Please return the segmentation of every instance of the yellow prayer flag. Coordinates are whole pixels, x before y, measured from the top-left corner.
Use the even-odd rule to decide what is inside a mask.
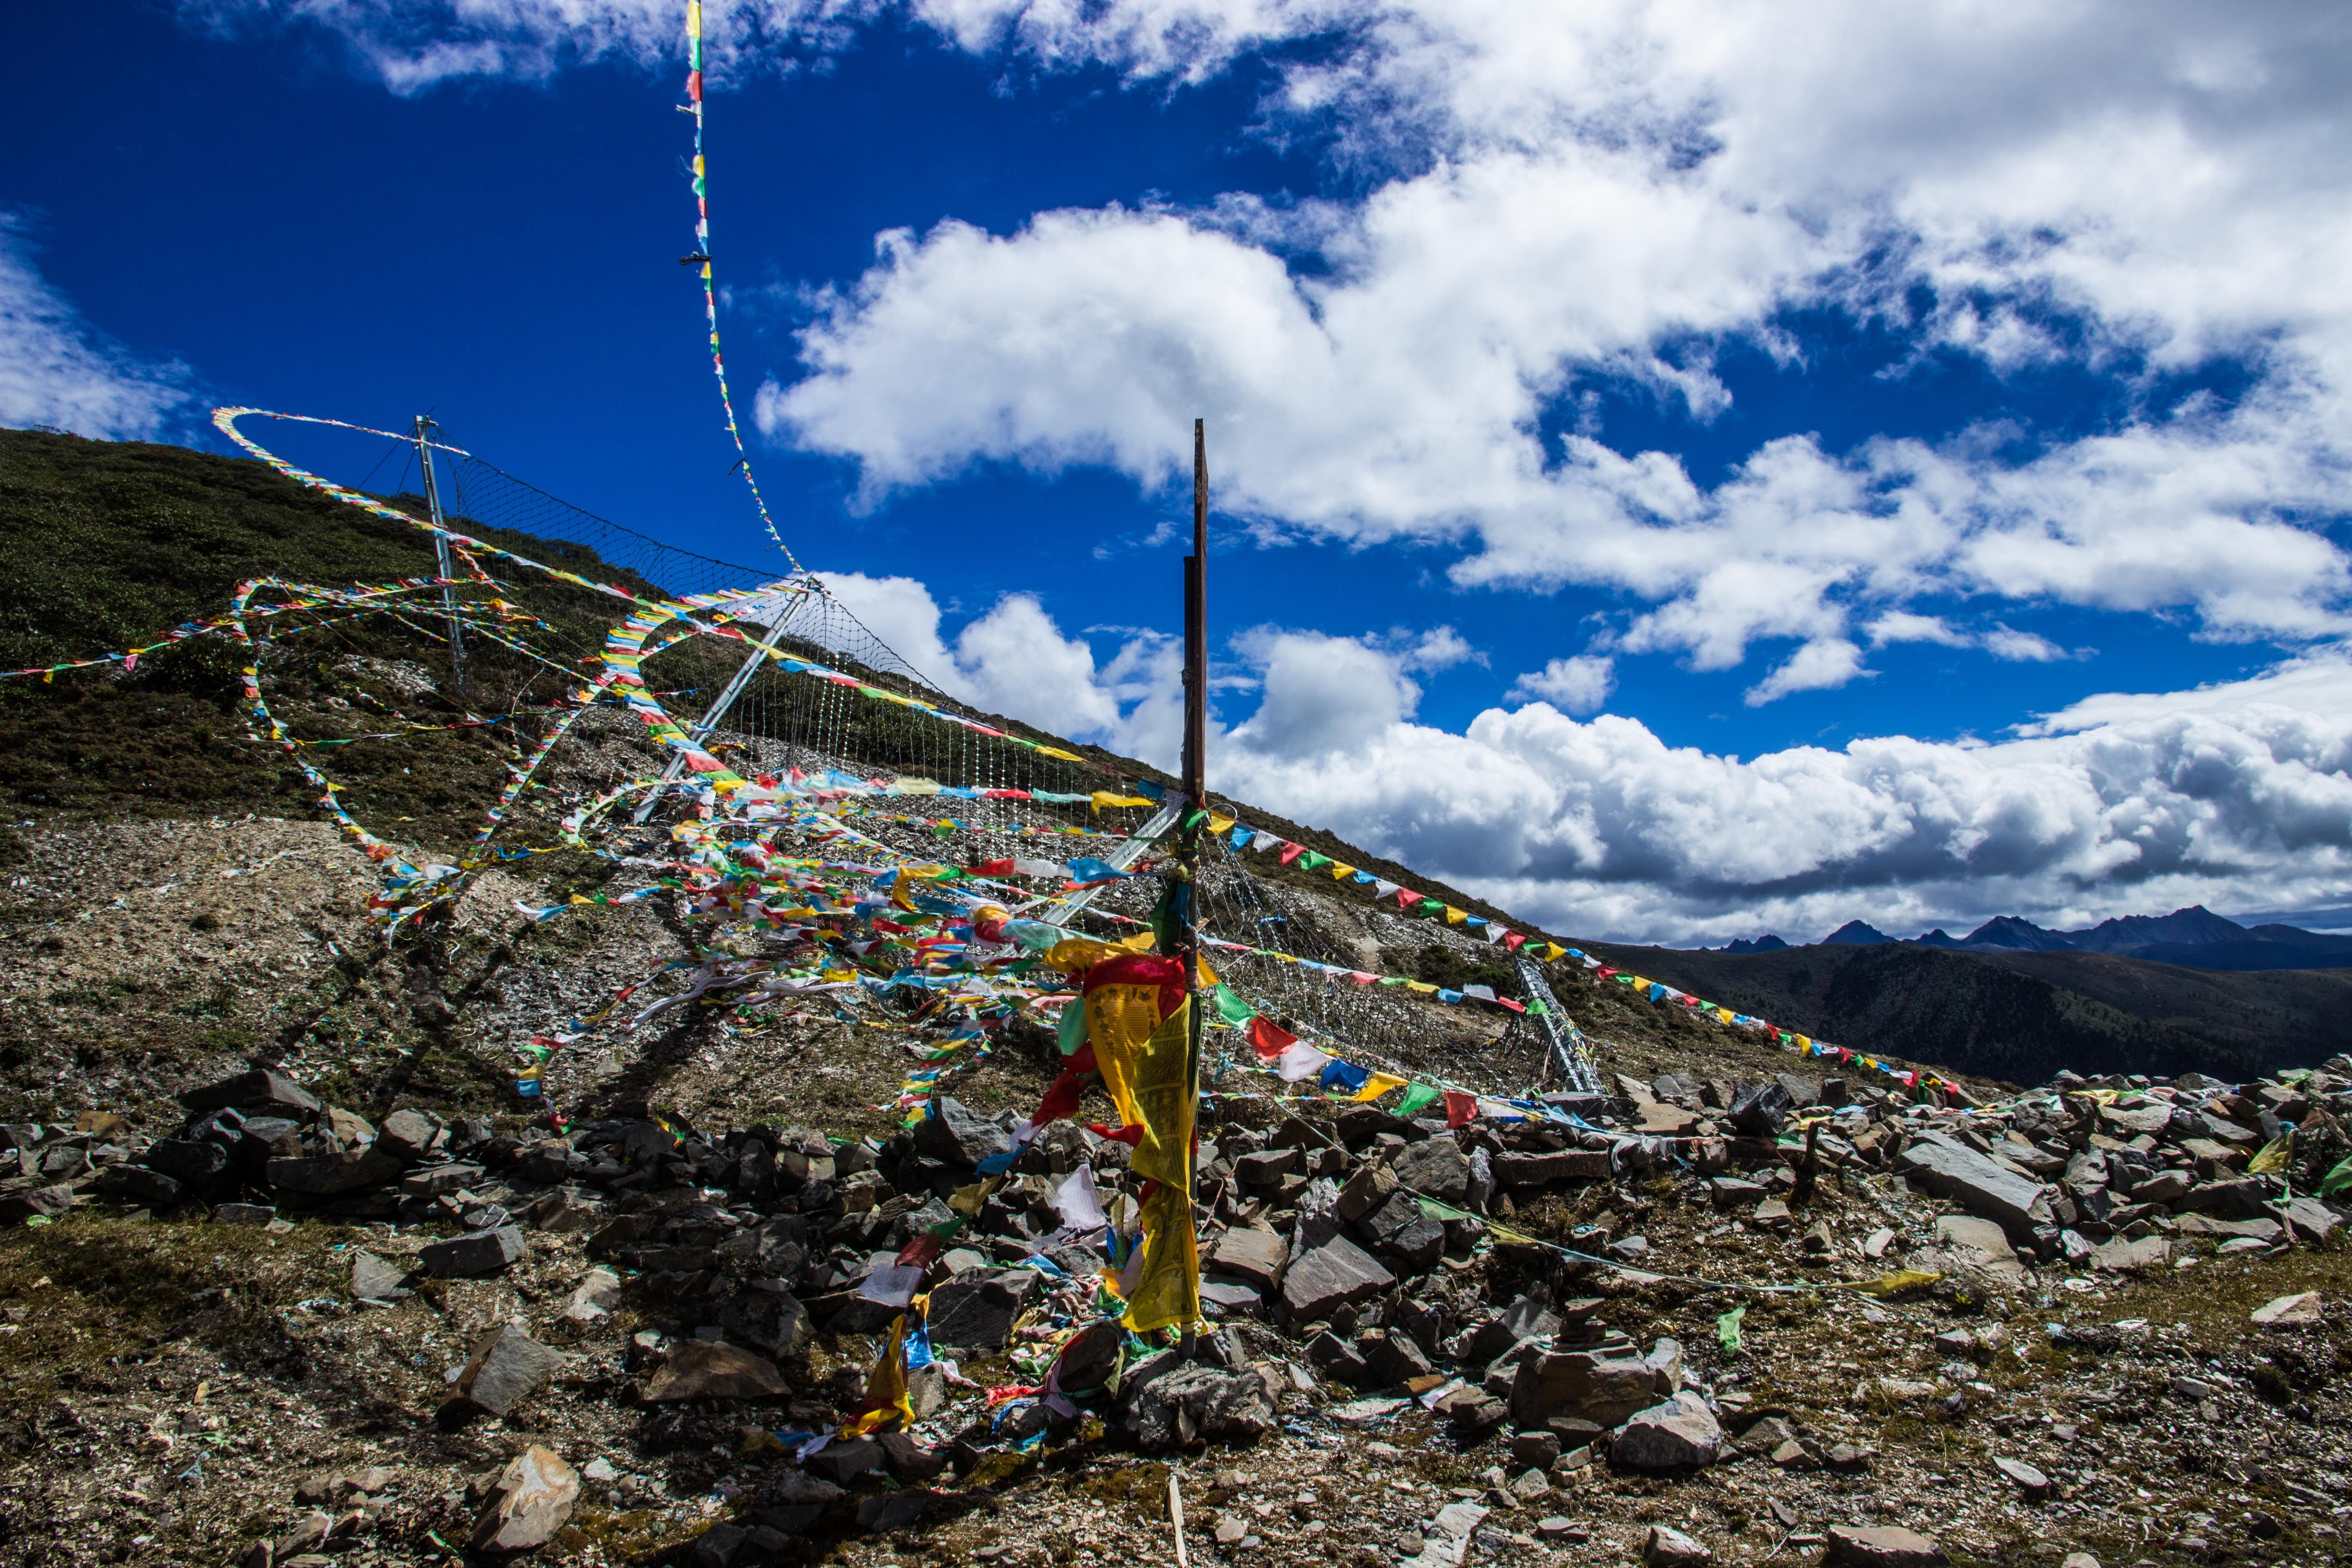
[[[1405,982],[1408,989],[1417,994],[1427,994],[1435,993],[1441,988],[1434,984],[1411,980]]]
[[[2246,1168],[2249,1175],[2273,1173],[2286,1169],[2291,1151],[2292,1133],[2284,1133],[2263,1146],[2252,1158]]]
[[[1193,1109],[1190,1067],[1190,999],[1183,1001],[1163,1020],[1158,1017],[1160,990],[1158,985],[1108,984],[1088,990],[1086,999],[1087,1032],[1106,1089],[1126,1124],[1142,1127],[1142,1136],[1129,1163],[1139,1175],[1189,1190]]]
[[[913,1421],[905,1367],[905,1316],[894,1320],[887,1341],[869,1372],[864,1403],[859,1415],[841,1428],[845,1436],[856,1436],[888,1427],[899,1430]]]
[[[1352,1098],[1355,1101],[1368,1103],[1395,1089],[1405,1087],[1407,1079],[1374,1071],[1365,1084]]]
[[[1354,875],[1357,868],[1343,864],[1334,863],[1330,868],[1330,875],[1334,880],[1343,880]]]
[[[1166,1327],[1187,1325],[1200,1320],[1199,1262],[1191,1197],[1181,1185],[1162,1184],[1141,1205],[1143,1264],[1123,1320],[1129,1330],[1140,1333]]]
[[[1885,1297],[1934,1282],[1943,1277],[1941,1273],[1913,1270],[1899,1270],[1852,1286],[1855,1290],[1875,1297]]]
[[[1444,910],[1445,922],[1449,924],[1462,924],[1466,919],[1466,911],[1447,905]]]
[[[1236,819],[1212,812],[1208,818],[1208,828],[1213,835],[1222,835],[1236,826]]]
[[[1564,955],[1567,950],[1559,944],[1547,942],[1542,955],[1546,962],[1551,962]]]

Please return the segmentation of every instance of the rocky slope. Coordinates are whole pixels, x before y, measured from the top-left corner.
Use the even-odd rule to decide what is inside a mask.
[[[950,1042],[924,1008],[880,994],[811,1000],[727,1024],[689,1006],[561,1054],[535,1100],[517,1095],[517,1047],[695,951],[698,931],[673,901],[580,909],[543,924],[516,911],[602,889],[613,862],[559,853],[504,864],[390,946],[364,910],[376,879],[240,729],[211,664],[159,660],[141,671],[0,689],[0,789],[20,814],[0,842],[0,931],[16,962],[0,1012],[0,1545],[23,1563],[388,1564],[532,1554],[576,1563],[1392,1563],[1651,1562],[2322,1562],[2340,1555],[2351,1335],[2340,1211],[2311,1194],[2339,1160],[2352,1060],[2303,1076],[2064,1079],[2028,1092],[1977,1077],[1958,1101],[1920,1104],[1886,1075],[1829,1079],[1764,1036],[1553,964],[1549,983],[1594,1046],[1611,1092],[1449,1128],[1278,1086],[1220,1035],[1210,1055],[1200,1214],[1213,1320],[1189,1343],[1132,1339],[1107,1321],[1095,1278],[1132,1227],[1126,1145],[1063,1122],[994,1178],[980,1174],[1059,1066],[1047,1032],[1017,1016],[954,1059],[928,1121],[900,1125],[904,1076]],[[6,437],[0,523],[65,508],[87,548],[53,560],[16,544],[20,574],[97,645],[186,616],[280,542],[311,579],[413,568],[396,532],[378,538],[252,467],[184,454]],[[1510,982],[1488,945],[1264,855],[1249,895],[1290,951],[1445,986]],[[369,821],[420,859],[462,841],[514,752],[493,731],[464,729],[345,762]],[[1390,1068],[1502,1091],[1534,1080],[1541,1046],[1504,1011],[1347,989]],[[925,1268],[929,1331],[905,1430],[814,1443],[860,1411],[898,1313],[862,1293],[877,1268],[954,1216],[965,1226]],[[284,677],[282,714],[428,710],[425,670],[361,651]],[[530,829],[652,759],[630,721],[590,713],[520,807]],[[1412,873],[1255,809],[1249,819],[1393,879]],[[943,853],[932,825],[866,820],[901,855]],[[1948,1037],[1822,1031],[1896,1056]],[[100,592],[107,561],[152,565],[136,594]],[[1319,1006],[1312,984],[1267,969],[1265,996]],[[1977,1066],[2038,1080],[2031,1042]]]

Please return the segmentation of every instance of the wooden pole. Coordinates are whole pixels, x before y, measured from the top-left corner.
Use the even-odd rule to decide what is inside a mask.
[[[1197,1201],[1197,1125],[1205,998],[1200,986],[1198,921],[1199,871],[1202,836],[1206,815],[1205,745],[1208,669],[1205,599],[1208,479],[1204,420],[1195,419],[1193,543],[1184,569],[1185,661],[1184,671],[1185,713],[1181,793],[1176,844],[1176,944],[1191,994],[1188,1082],[1196,1134],[1186,1153],[1188,1199]]]

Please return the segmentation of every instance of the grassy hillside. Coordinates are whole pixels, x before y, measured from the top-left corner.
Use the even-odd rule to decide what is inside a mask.
[[[2343,1020],[2326,1022],[2325,1006],[2352,1000],[2352,974],[2205,973],[2107,955],[2074,953],[1971,954],[1898,944],[1811,946],[1756,955],[1608,945],[1591,949],[1612,963],[1826,1040],[2016,1082],[2036,1082],[2064,1067],[2086,1074],[2116,1072],[2174,1075],[2193,1069],[2241,1079],[2272,1066],[2318,1061],[2352,1039]]]

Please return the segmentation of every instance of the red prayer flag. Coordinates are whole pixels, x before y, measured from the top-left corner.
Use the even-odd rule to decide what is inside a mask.
[[[1467,1124],[1476,1114],[1476,1101],[1474,1096],[1459,1090],[1446,1090],[1443,1099],[1448,1129],[1458,1128]]]
[[[1277,1060],[1296,1041],[1296,1037],[1274,1024],[1262,1014],[1253,1016],[1247,1027],[1247,1034],[1253,1047],[1264,1061]]]

